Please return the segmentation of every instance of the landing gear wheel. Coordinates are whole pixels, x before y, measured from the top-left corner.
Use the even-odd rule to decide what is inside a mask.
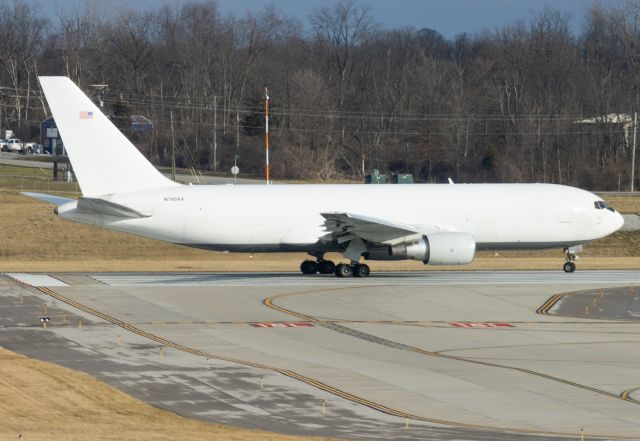
[[[300,269],[302,273],[307,275],[316,274],[318,271],[318,264],[314,261],[306,260],[301,263],[300,268]]]
[[[576,270],[576,266],[575,261],[578,258],[577,253],[582,250],[582,246],[575,246],[571,247],[564,247],[565,258],[565,262],[563,266],[564,272],[568,273],[572,273]]]
[[[321,274],[333,274],[335,271],[336,266],[333,261],[327,260],[322,260],[318,262],[318,272]]]
[[[353,274],[353,269],[351,265],[340,263],[335,268],[335,275],[338,277],[352,277],[354,273]]]
[[[370,269],[368,265],[364,264],[355,264],[353,268],[353,272],[356,277],[368,277],[370,274]]]

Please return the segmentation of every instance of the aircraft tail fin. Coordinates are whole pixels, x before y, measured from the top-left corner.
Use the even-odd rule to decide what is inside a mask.
[[[95,196],[179,185],[162,175],[79,88],[67,77],[39,77],[40,83],[54,118],[84,196]]]

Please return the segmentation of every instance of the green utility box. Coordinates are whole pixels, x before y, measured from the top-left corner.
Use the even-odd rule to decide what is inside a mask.
[[[414,182],[412,174],[394,174],[392,177],[392,183],[395,184],[410,184],[414,183]]]
[[[366,175],[365,178],[365,184],[386,184],[387,182],[387,176],[385,175]]]

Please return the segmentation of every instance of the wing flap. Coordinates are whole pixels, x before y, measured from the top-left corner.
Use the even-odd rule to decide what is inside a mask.
[[[328,241],[336,241],[343,244],[356,238],[360,238],[367,241],[379,243],[391,243],[400,239],[422,233],[419,229],[413,226],[396,223],[380,219],[349,213],[320,213],[326,219],[323,225],[327,234],[322,237],[321,240]]]

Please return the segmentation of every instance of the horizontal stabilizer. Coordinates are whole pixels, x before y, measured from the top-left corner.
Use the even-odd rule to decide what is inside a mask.
[[[61,197],[57,196],[34,192],[23,192],[20,194],[27,196],[35,198],[44,202],[50,203],[59,206],[75,200],[75,199]]]
[[[99,213],[104,215],[125,218],[141,218],[150,217],[150,214],[145,214],[125,206],[97,198],[89,198],[81,197],[78,201],[77,210],[95,213]]]

